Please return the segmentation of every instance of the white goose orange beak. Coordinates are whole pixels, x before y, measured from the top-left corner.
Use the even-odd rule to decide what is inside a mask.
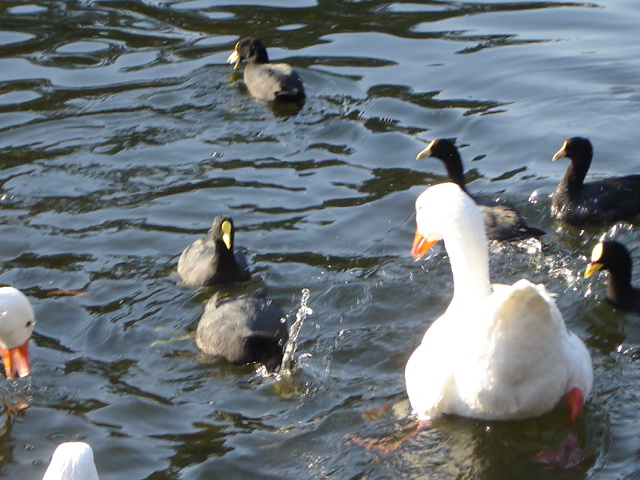
[[[17,374],[20,378],[29,375],[30,371],[28,351],[28,347],[29,339],[25,343],[19,346],[9,349],[0,346],[0,350],[5,369],[6,376],[8,379],[12,378]]]
[[[420,258],[438,242],[436,241],[430,241],[426,239],[423,235],[418,232],[416,232],[414,239],[413,245],[411,250],[411,254],[416,260]]]

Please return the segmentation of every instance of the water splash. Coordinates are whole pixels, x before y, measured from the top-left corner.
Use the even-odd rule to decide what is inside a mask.
[[[626,222],[618,222],[610,227],[610,228],[599,236],[598,241],[602,242],[610,240],[615,240],[618,236],[622,236],[626,233],[633,232],[633,226]]]
[[[297,346],[297,339],[302,326],[307,316],[312,314],[313,310],[306,305],[310,295],[310,290],[307,288],[302,289],[302,294],[300,302],[300,306],[296,314],[296,319],[290,328],[289,339],[286,345],[280,370],[280,377],[291,376],[294,356]]]

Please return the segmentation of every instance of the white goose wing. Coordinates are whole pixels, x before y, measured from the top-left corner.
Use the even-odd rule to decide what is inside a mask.
[[[592,389],[593,374],[591,358],[585,346],[578,337],[567,329],[561,314],[553,300],[543,285],[535,285],[527,280],[520,280],[512,286],[495,286],[494,292],[487,301],[486,322],[477,339],[468,343],[469,361],[465,368],[458,368],[454,375],[461,401],[478,418],[507,420],[537,416],[552,410],[573,387],[580,387],[586,399]]]
[[[456,335],[451,329],[451,323],[446,320],[446,314],[431,325],[424,336],[422,342],[410,356],[405,369],[405,380],[407,392],[413,412],[424,419],[443,411],[443,404],[446,404],[452,388],[452,378],[453,368],[457,361]]]

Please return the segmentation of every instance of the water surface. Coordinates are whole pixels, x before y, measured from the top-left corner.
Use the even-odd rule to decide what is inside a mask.
[[[596,148],[591,177],[639,173],[637,119],[640,112],[640,58],[636,53],[640,9],[633,0],[598,3],[555,2],[237,1],[225,3],[200,0],[191,2],[128,1],[0,2],[0,148],[1,282],[21,288],[32,300],[38,317],[32,350],[32,377],[2,384],[5,398],[28,395],[31,408],[5,420],[0,436],[0,477],[15,479],[40,478],[57,443],[80,438],[92,444],[102,479],[307,478],[639,478],[638,318],[612,310],[604,301],[604,277],[581,279],[587,256],[605,228],[572,229],[555,225],[549,215],[549,198],[567,166],[550,158],[568,136],[589,136]],[[502,423],[447,417],[391,455],[369,452],[347,442],[348,435],[389,435],[407,420],[403,367],[430,323],[444,311],[452,293],[449,262],[442,248],[418,263],[410,259],[414,200],[426,186],[443,180],[444,167],[436,160],[413,160],[428,140],[453,137],[461,147],[472,193],[517,205],[532,224],[547,230],[545,253],[530,246],[492,245],[492,280],[510,283],[524,276],[554,291],[569,326],[584,338],[594,359],[596,386],[577,432],[588,459],[579,469],[555,472],[532,463],[533,455],[566,435],[566,412],[561,409],[537,420]],[[215,215],[229,212],[236,221],[236,244],[248,255],[254,280],[225,290],[232,294],[265,285],[293,323],[305,287],[312,311],[300,331],[292,377],[284,380],[266,376],[253,366],[234,366],[199,354],[192,337],[204,304],[214,290],[178,287],[175,267],[180,251],[206,231]],[[261,37],[272,58],[292,62],[304,80],[309,97],[301,109],[273,108],[251,99],[226,59],[239,37]],[[633,226],[617,226],[618,238],[637,250],[640,242]],[[363,412],[387,405],[396,407],[373,420]]]

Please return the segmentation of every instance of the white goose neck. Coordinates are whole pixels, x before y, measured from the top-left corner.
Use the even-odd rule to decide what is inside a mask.
[[[444,237],[445,247],[449,255],[454,285],[454,293],[451,306],[462,306],[477,305],[477,302],[486,299],[490,293],[488,254],[484,229],[479,233],[470,229],[466,232],[460,231],[456,234],[447,235]]]
[[[490,292],[488,251],[484,220],[474,200],[457,185],[452,183],[445,183],[430,187],[421,194],[416,201],[417,230],[425,240],[431,241],[443,240],[450,260],[454,283],[454,295],[449,308],[472,309],[488,297]]]

